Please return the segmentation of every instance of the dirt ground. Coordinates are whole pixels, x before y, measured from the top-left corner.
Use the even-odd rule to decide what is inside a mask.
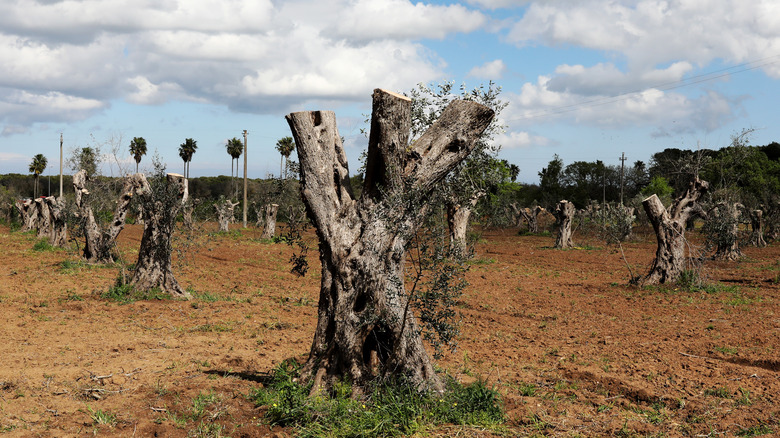
[[[555,237],[523,236],[511,229],[483,231],[468,276],[470,284],[459,306],[464,320],[458,349],[437,363],[445,370],[465,382],[484,377],[502,393],[508,417],[506,436],[750,436],[780,432],[780,243],[762,249],[744,248],[745,258],[738,262],[707,262],[707,272],[712,289],[693,292],[672,287],[642,289],[627,285],[629,274],[619,252],[594,239],[573,239],[583,247],[564,251],[551,249]],[[214,236],[187,257],[189,263],[175,270],[178,280],[198,297],[189,302],[158,300],[120,304],[100,297],[116,280],[120,267],[82,265],[74,253],[65,251],[33,251],[34,237],[0,227],[0,340],[0,432],[8,436],[228,436],[232,437],[287,436],[291,431],[262,424],[262,412],[246,396],[275,365],[288,358],[306,358],[314,330],[320,274],[315,250],[310,257],[311,271],[304,279],[290,273],[288,245],[260,242],[260,231],[252,228]],[[624,246],[633,269],[646,272],[654,255],[654,237],[642,235]],[[126,260],[135,261],[142,227],[131,224],[120,235],[120,248]],[[449,426],[431,435],[490,436],[489,432]]]

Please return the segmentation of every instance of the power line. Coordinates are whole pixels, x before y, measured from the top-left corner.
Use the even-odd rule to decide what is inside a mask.
[[[702,74],[692,76],[681,80],[664,83],[638,90],[631,91],[610,96],[596,98],[575,103],[551,108],[527,115],[507,120],[507,122],[514,121],[526,120],[576,111],[582,108],[601,106],[626,100],[633,96],[649,90],[656,89],[663,91],[667,91],[706,82],[736,74],[750,71],[775,64],[780,63],[780,54],[771,56]],[[772,59],[772,61],[762,62]],[[757,63],[761,64],[753,65]]]

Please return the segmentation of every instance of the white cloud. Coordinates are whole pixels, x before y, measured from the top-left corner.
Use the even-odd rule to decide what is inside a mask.
[[[553,2],[533,2],[521,19],[517,21],[507,35],[507,40],[520,45],[540,43],[553,46],[568,45],[617,53],[627,60],[632,70],[641,70],[683,60],[704,66],[717,58],[734,64],[776,55],[780,52],[780,3],[773,0],[760,0],[748,2],[737,0],[703,1],[614,0],[564,0]],[[780,77],[780,67],[776,63],[764,70],[775,77]]]
[[[531,134],[531,133],[524,131],[511,131],[497,136],[495,140],[495,144],[500,144],[502,149],[524,149],[539,146],[547,146],[551,144],[551,140],[545,137]]]
[[[498,59],[473,68],[468,72],[467,77],[471,77],[492,80],[501,79],[506,70],[506,66],[503,60]]]
[[[69,95],[54,91],[38,94],[25,91],[12,91],[0,94],[0,120],[6,119],[7,125],[23,125],[32,123],[39,120],[64,121],[80,120],[106,108],[107,104],[99,100]]]
[[[434,38],[441,39],[454,32],[470,32],[479,28],[486,22],[486,17],[482,14],[459,5],[440,6],[421,3],[411,3],[405,0],[352,0],[346,8],[338,12],[338,17],[326,31],[338,36],[359,39],[390,38],[394,39],[425,38]]]
[[[468,3],[474,5],[487,9],[495,9],[508,8],[519,7],[531,2],[533,0],[467,0]]]
[[[734,118],[734,114],[739,108],[741,98],[728,98],[714,91],[709,91],[697,97],[689,97],[682,94],[652,88],[639,92],[620,95],[588,94],[576,94],[564,89],[559,91],[551,89],[552,80],[546,76],[540,76],[536,83],[526,83],[518,94],[507,94],[510,104],[504,115],[511,126],[524,126],[528,124],[553,123],[564,118],[572,120],[576,124],[606,128],[619,128],[629,126],[656,126],[657,135],[665,135],[673,133],[711,132]]]
[[[20,0],[0,3],[0,91],[0,124],[24,124],[86,117],[116,98],[136,104],[161,104],[173,99],[220,104],[250,112],[275,112],[282,108],[299,107],[314,99],[346,103],[358,97],[362,100],[377,86],[398,90],[410,89],[414,84],[443,77],[444,62],[420,43],[418,39],[445,38],[453,33],[472,32],[488,20],[482,13],[460,5],[433,5],[402,0],[295,0],[280,2],[269,0],[72,0],[56,1]],[[42,108],[10,98],[27,93],[45,102],[70,100],[69,104]],[[75,110],[69,107],[87,105]]]

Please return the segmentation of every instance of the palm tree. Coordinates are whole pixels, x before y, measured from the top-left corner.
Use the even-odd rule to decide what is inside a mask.
[[[142,137],[134,137],[129,146],[131,155],[134,157],[136,164],[136,173],[138,173],[138,167],[141,160],[142,156],[146,154],[147,150],[147,145],[146,140]]]
[[[197,148],[197,142],[191,138],[187,138],[184,143],[181,144],[179,150],[179,155],[184,162],[184,174],[185,178],[189,178],[189,164]]]
[[[233,161],[236,160],[237,161],[241,155],[243,151],[243,143],[235,137],[227,141],[226,148],[228,154],[232,157],[231,162],[231,177],[233,177]],[[234,197],[236,189],[235,178],[233,178],[233,185]],[[238,161],[236,164],[236,177],[238,172]]]
[[[34,197],[37,198],[38,196],[38,180],[40,175],[44,171],[46,167],[48,162],[46,157],[42,154],[38,154],[34,156],[32,161],[29,167],[29,172],[34,174],[35,179],[34,192]]]
[[[295,144],[292,137],[288,136],[280,139],[277,141],[276,146],[277,151],[279,151],[281,155],[280,162],[280,178],[282,178],[282,164],[283,160],[288,159],[292,152],[295,148]],[[285,179],[287,169],[285,165]]]

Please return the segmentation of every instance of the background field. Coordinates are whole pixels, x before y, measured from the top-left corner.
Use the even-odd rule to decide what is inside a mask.
[[[443,370],[466,382],[484,377],[502,393],[509,420],[505,431],[482,431],[454,426],[430,432],[434,435],[675,436],[718,434],[748,436],[780,431],[780,249],[776,243],[764,249],[745,248],[746,258],[738,262],[707,262],[706,273],[711,286],[700,291],[678,287],[641,289],[627,285],[629,274],[618,252],[594,239],[573,237],[582,248],[564,251],[551,249],[554,237],[522,236],[510,230],[483,230],[467,277],[470,283],[459,305],[463,321],[459,349],[437,362]],[[246,398],[272,368],[287,358],[303,359],[307,355],[316,322],[319,268],[315,250],[310,257],[311,271],[304,279],[289,273],[289,246],[260,241],[260,229],[239,230],[212,236],[187,256],[185,265],[175,269],[179,281],[197,297],[191,301],[149,300],[123,304],[100,297],[116,281],[120,266],[87,266],[67,251],[34,251],[35,238],[0,227],[0,335],[0,430],[10,436],[213,436],[250,437],[292,433],[262,424],[263,409]],[[624,247],[633,268],[645,273],[654,255],[654,237],[641,233]],[[120,249],[125,259],[133,263],[140,243],[141,226],[129,225],[120,236]],[[306,236],[316,249],[314,234]]]

